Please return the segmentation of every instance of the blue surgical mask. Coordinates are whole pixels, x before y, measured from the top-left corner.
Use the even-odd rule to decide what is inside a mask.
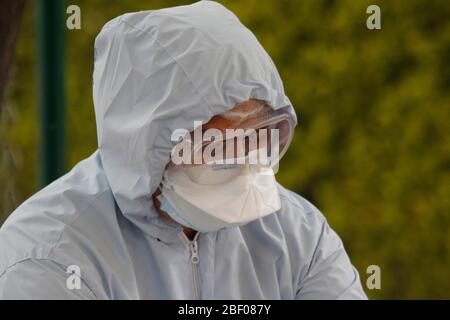
[[[160,202],[160,209],[168,214],[171,218],[177,222],[182,225],[190,228],[196,230],[195,226],[193,226],[190,222],[185,219],[175,210],[171,204],[164,196],[160,195],[157,197]]]

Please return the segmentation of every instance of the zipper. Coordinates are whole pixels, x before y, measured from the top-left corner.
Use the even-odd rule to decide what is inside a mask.
[[[190,256],[190,261],[192,269],[192,280],[194,292],[194,299],[199,301],[200,297],[200,290],[198,278],[198,267],[199,261],[198,248],[197,239],[199,235],[198,231],[192,241],[189,240],[183,231],[181,233],[180,231],[180,236],[185,243],[190,251],[191,255]]]

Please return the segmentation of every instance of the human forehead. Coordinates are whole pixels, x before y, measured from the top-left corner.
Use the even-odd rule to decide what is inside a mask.
[[[239,128],[245,119],[249,117],[256,117],[258,114],[266,112],[269,107],[264,101],[254,99],[250,99],[250,100],[236,104],[232,109],[222,114],[217,115],[210,119],[207,123],[203,124],[203,130],[214,128],[220,130],[224,130],[228,128]]]

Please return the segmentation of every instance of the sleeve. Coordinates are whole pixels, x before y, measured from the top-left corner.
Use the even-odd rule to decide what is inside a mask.
[[[29,259],[17,263],[6,270],[0,277],[0,300],[70,300],[95,299],[97,298],[81,278],[79,288],[68,289],[67,280],[71,274],[67,273],[65,267],[51,260],[41,260]]]
[[[337,234],[332,230],[325,219],[323,219],[322,227],[319,238],[316,245],[309,268],[306,274],[300,282],[296,297],[298,299],[368,299],[362,288],[358,272],[352,265],[341,240]]]

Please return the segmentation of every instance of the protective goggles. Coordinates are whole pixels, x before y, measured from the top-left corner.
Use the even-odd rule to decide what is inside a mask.
[[[172,164],[179,165],[197,165],[201,164],[222,165],[230,165],[253,164],[271,167],[276,166],[286,152],[292,140],[295,125],[291,115],[286,108],[275,110],[266,105],[256,113],[243,117],[224,117],[220,121],[222,129],[214,128],[209,128],[205,130],[198,126],[178,143],[172,151]]]

